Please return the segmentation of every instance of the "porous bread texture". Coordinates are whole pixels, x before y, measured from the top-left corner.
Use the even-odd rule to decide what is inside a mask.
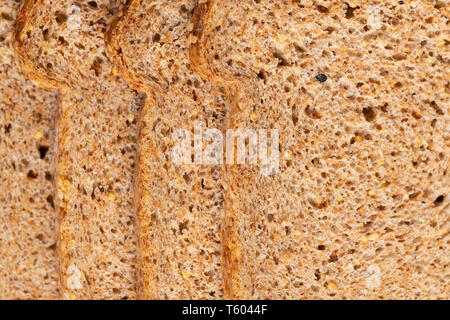
[[[55,211],[53,205],[53,191],[52,187],[53,171],[52,160],[54,153],[53,143],[55,139],[54,122],[57,106],[57,95],[40,89],[25,78],[16,64],[14,52],[10,46],[13,34],[15,18],[19,11],[20,1],[11,1],[1,0],[0,5],[0,267],[0,299],[55,299],[59,297],[57,282],[55,247]]]
[[[203,81],[190,67],[186,49],[188,23],[197,0],[151,1],[132,0],[123,15],[109,35],[108,54],[119,72],[133,87],[146,94],[147,100],[140,117],[138,145],[138,163],[136,175],[136,198],[138,234],[138,285],[139,297],[145,299],[218,299],[223,297],[223,285],[221,267],[221,232],[223,204],[222,170],[220,166],[175,164],[171,156],[171,151],[179,141],[173,134],[177,128],[192,131],[195,121],[204,122],[204,130],[211,128],[221,130],[225,112],[221,90],[210,83]]]
[[[193,20],[194,28],[189,51],[192,66],[203,78],[223,86],[228,96],[230,126],[259,129],[278,128],[280,133],[280,174],[263,177],[257,168],[235,166],[230,168],[229,196],[225,200],[231,204],[225,215],[231,216],[224,239],[226,250],[226,297],[253,299],[367,299],[449,299],[450,270],[449,222],[450,214],[450,179],[448,170],[450,156],[448,4],[441,1],[298,1],[241,0],[219,1],[208,0],[198,6]],[[316,80],[317,74],[325,74],[329,79],[323,83]]]
[[[116,12],[120,10],[121,2],[103,0],[91,1],[39,0],[27,2],[18,18],[16,37],[14,45],[25,72],[42,86],[52,89],[59,89],[61,97],[60,120],[58,127],[56,189],[55,204],[57,209],[59,274],[63,299],[134,299],[136,295],[134,210],[132,200],[132,181],[137,130],[136,121],[142,98],[114,73],[104,51],[104,35]]]

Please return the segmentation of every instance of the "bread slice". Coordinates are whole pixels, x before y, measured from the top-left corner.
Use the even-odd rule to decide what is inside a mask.
[[[220,89],[200,78],[190,67],[186,49],[189,21],[197,0],[152,1],[132,0],[123,16],[109,35],[109,58],[113,60],[118,71],[133,87],[146,94],[147,99],[140,117],[139,156],[136,178],[136,199],[138,223],[138,265],[139,271],[138,290],[142,299],[217,299],[223,297],[223,284],[221,270],[221,232],[223,205],[222,168],[218,165],[204,165],[176,164],[171,156],[172,151],[179,141],[175,134],[178,129],[187,130],[191,137],[195,121],[203,122],[204,132],[211,128],[221,130],[225,112]]]
[[[58,89],[61,95],[60,118],[58,128],[56,190],[55,202],[58,218],[58,255],[62,296],[66,299],[133,299],[136,295],[134,213],[132,201],[132,178],[135,159],[136,121],[142,98],[123,81],[112,73],[112,66],[109,62],[104,51],[104,34],[114,15],[120,8],[121,3],[104,0],[75,2],[62,0],[55,1],[39,0],[27,2],[18,18],[15,47],[25,72],[42,86],[51,89]]]
[[[20,1],[1,1],[0,6],[0,267],[0,299],[55,299],[59,297],[57,281],[55,250],[55,211],[53,205],[53,195],[52,182],[54,169],[52,162],[54,152],[53,143],[55,139],[54,120],[57,109],[57,95],[38,88],[25,78],[16,64],[14,52],[10,46],[13,35],[15,19],[19,11]]]
[[[244,0],[223,1],[203,0],[196,10],[190,57],[193,67],[204,78],[224,87],[228,96],[230,127],[280,130],[280,172],[274,175],[262,176],[257,168],[246,166],[230,166],[230,205],[226,215],[233,217],[223,245],[228,248],[226,297],[253,299],[359,299],[364,298],[387,299],[448,299],[450,270],[449,222],[450,214],[450,180],[449,176],[450,142],[448,47],[447,23],[449,11],[442,1],[298,1]]]

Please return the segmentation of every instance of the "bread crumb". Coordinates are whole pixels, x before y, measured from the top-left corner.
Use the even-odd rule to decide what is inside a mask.
[[[366,280],[366,285],[368,289],[376,289],[380,287],[381,283],[381,275],[380,277],[381,272],[380,267],[377,265],[370,265],[367,270],[368,276]]]
[[[372,190],[369,190],[367,194],[368,194],[368,196],[372,198],[376,198],[377,194],[376,191]]]
[[[379,237],[378,233],[372,233],[372,234],[365,236],[360,239],[360,243],[366,243],[370,241],[374,241],[378,239]]]
[[[257,114],[256,112],[252,112],[250,115],[250,120],[254,122],[257,120]]]
[[[71,275],[67,278],[67,288],[71,290],[79,290],[83,288],[82,281],[81,283],[83,275],[79,268],[74,264],[73,264],[68,267],[67,272],[67,273]]]
[[[131,114],[131,113],[127,115],[127,119],[130,123],[134,121],[135,117],[134,118],[134,114]]]

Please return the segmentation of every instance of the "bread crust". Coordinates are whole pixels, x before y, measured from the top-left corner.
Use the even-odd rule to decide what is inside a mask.
[[[360,1],[352,6],[336,1],[324,4],[314,2],[232,1],[207,0],[200,3],[194,15],[193,40],[189,49],[191,66],[204,78],[224,87],[227,95],[228,127],[280,128],[280,173],[269,178],[261,178],[257,169],[230,166],[227,180],[230,187],[226,196],[227,233],[224,239],[226,275],[226,297],[233,299],[359,299],[363,298],[390,299],[448,297],[448,286],[443,279],[448,278],[448,228],[449,206],[448,199],[449,181],[445,169],[449,160],[441,159],[419,173],[416,168],[416,149],[407,142],[425,134],[437,149],[426,151],[426,157],[438,159],[440,151],[449,155],[450,145],[444,142],[449,126],[448,108],[442,109],[449,99],[441,69],[446,63],[412,58],[424,43],[420,29],[425,28],[431,35],[445,25],[445,11],[424,3],[409,7],[392,3],[388,6],[376,1]],[[404,59],[431,79],[424,88],[419,83],[402,79],[397,72],[405,69]],[[428,125],[438,114],[427,106],[431,100],[440,107],[439,129]],[[432,264],[437,255],[444,257],[439,267],[422,268],[417,266]],[[429,49],[438,55],[443,51],[428,39]],[[414,103],[419,104],[423,116],[411,115]],[[408,252],[415,240],[419,242],[419,254]],[[394,54],[396,49],[389,46],[394,42],[408,54]],[[426,216],[437,222],[431,229],[422,218]],[[317,75],[324,73],[329,77],[325,83],[317,81]],[[368,218],[365,225],[359,226],[357,222]],[[405,139],[403,129],[413,136]],[[408,221],[406,225],[398,220],[400,216]],[[422,101],[413,96],[420,91]],[[400,190],[413,190],[409,196]],[[400,194],[391,199],[393,190]],[[409,45],[402,41],[409,36]]]
[[[57,283],[56,261],[54,248],[55,240],[55,212],[52,195],[52,179],[55,167],[51,161],[54,157],[55,119],[57,112],[57,95],[39,88],[26,78],[17,65],[17,59],[11,46],[14,30],[14,22],[20,8],[20,3],[15,1],[1,1],[0,9],[0,145],[0,300],[19,299],[57,299],[59,295]]]
[[[17,20],[14,46],[24,72],[42,87],[51,90],[59,90],[61,102],[58,129],[55,187],[55,203],[57,211],[57,251],[61,292],[64,299],[132,299],[136,297],[134,212],[130,196],[135,155],[136,122],[142,98],[122,80],[113,74],[112,67],[104,54],[104,33],[114,16],[113,12],[120,12],[122,2],[98,1],[94,4],[84,1],[73,4],[67,1],[32,0],[25,4]]]
[[[135,181],[136,206],[138,217],[138,288],[140,299],[220,299],[223,295],[221,267],[221,232],[223,204],[222,169],[218,166],[174,164],[168,156],[176,141],[172,136],[172,129],[187,129],[190,133],[195,120],[202,121],[209,128],[222,129],[223,109],[220,89],[204,82],[190,70],[185,46],[188,24],[195,1],[179,0],[169,2],[132,0],[121,18],[110,31],[107,37],[108,55],[121,75],[137,90],[146,94],[147,100],[140,117],[139,157]]]

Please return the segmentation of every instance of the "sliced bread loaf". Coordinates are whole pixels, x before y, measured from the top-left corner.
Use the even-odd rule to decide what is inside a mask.
[[[0,267],[0,300],[9,299],[58,299],[58,293],[55,250],[55,211],[53,205],[53,191],[52,184],[54,168],[52,162],[54,152],[53,143],[55,139],[54,120],[57,109],[57,95],[40,89],[24,77],[16,63],[14,52],[10,46],[13,35],[15,19],[19,11],[20,1],[0,1],[0,8]]]
[[[448,50],[448,8],[443,1],[336,1],[206,0],[196,10],[190,57],[193,67],[205,79],[225,87],[231,127],[280,130],[280,169],[278,174],[263,177],[258,168],[247,166],[230,166],[228,207],[229,231],[225,235],[227,284],[225,296],[229,298],[272,299],[327,298],[424,299],[449,299],[450,255],[449,245],[450,191],[449,165],[450,157],[450,136]]]
[[[139,122],[139,157],[136,175],[136,195],[138,226],[138,244],[139,292],[142,299],[217,299],[223,297],[223,287],[221,269],[221,224],[223,208],[223,191],[220,165],[205,166],[174,162],[171,152],[180,141],[176,135],[176,129],[186,130],[185,134],[191,138],[195,120],[203,123],[203,130],[213,128],[221,130],[224,117],[224,108],[221,91],[210,83],[203,81],[190,67],[186,49],[188,26],[196,1],[190,0],[158,1],[147,0],[132,0],[120,20],[109,34],[108,56],[113,60],[118,71],[133,87],[146,94],[147,98]]]
[[[134,216],[132,201],[132,174],[135,161],[136,120],[141,99],[123,80],[112,74],[112,68],[104,51],[104,34],[115,13],[119,11],[121,2],[102,0],[93,1],[39,0],[27,2],[18,18],[15,48],[20,58],[24,71],[41,85],[50,89],[59,89],[61,97],[60,118],[58,128],[56,190],[55,202],[58,219],[58,254],[62,296],[66,299],[135,299],[135,251]]]

